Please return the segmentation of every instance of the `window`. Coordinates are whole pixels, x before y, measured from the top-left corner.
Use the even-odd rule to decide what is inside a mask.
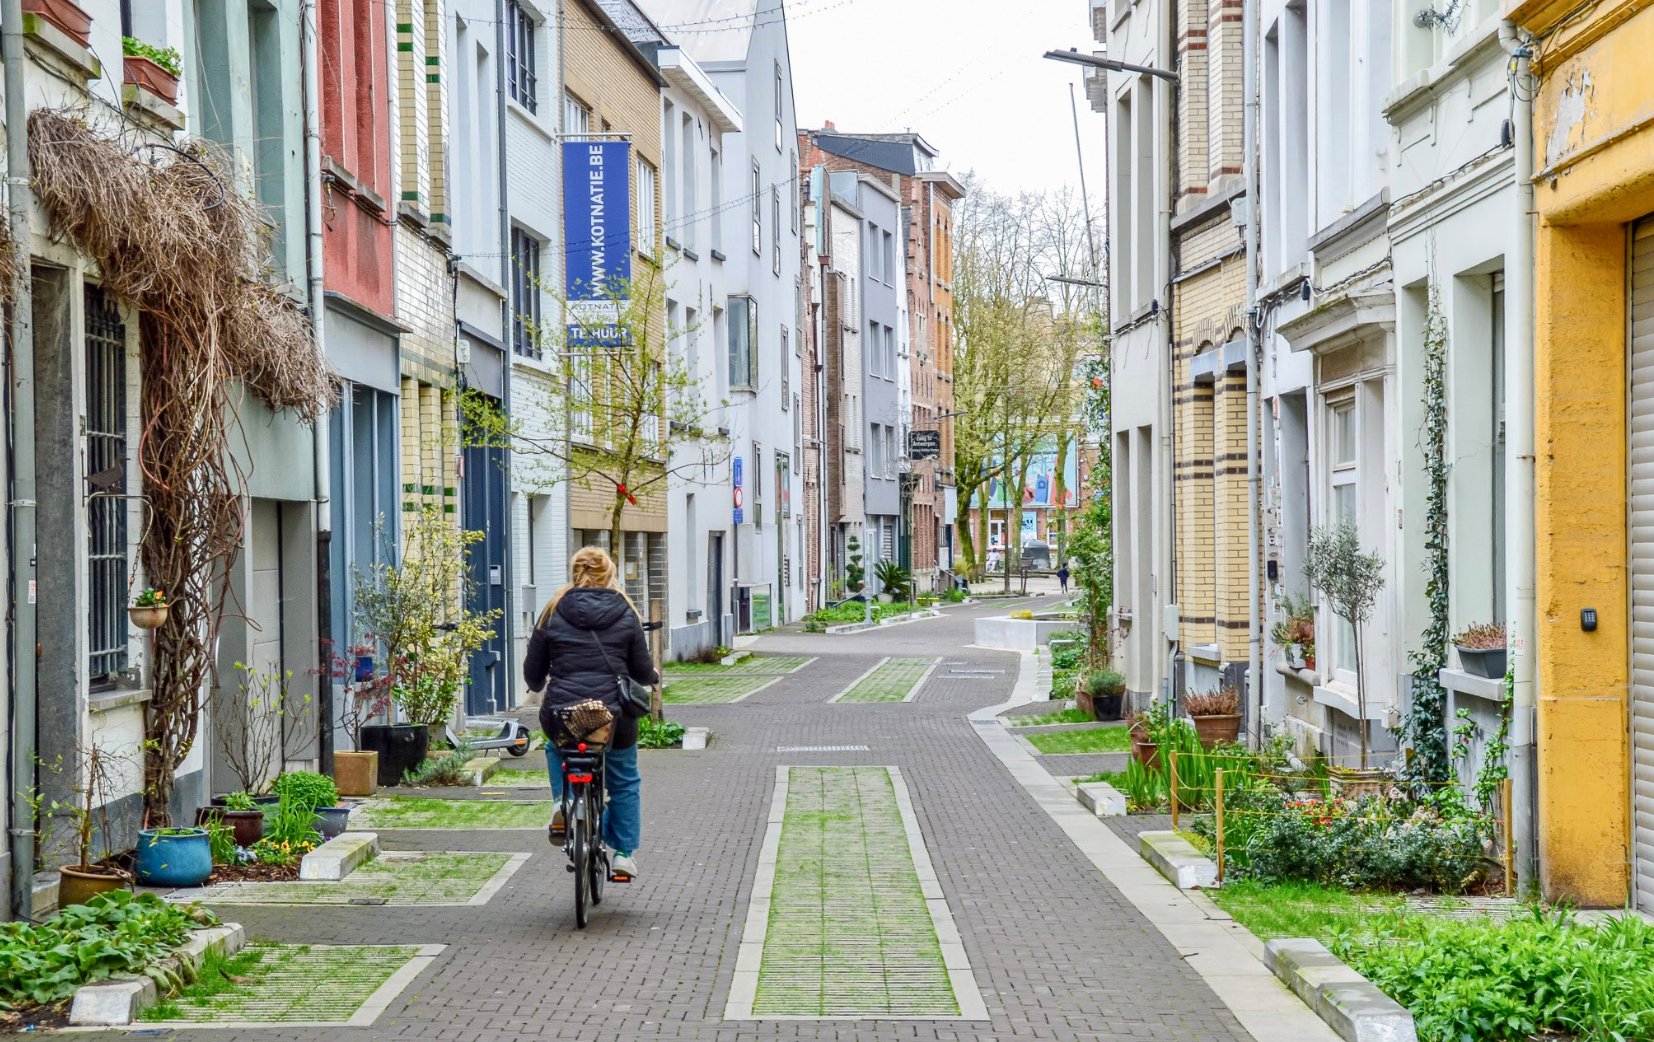
[[[773,253],[772,269],[774,274],[779,276],[781,272],[781,196],[778,185],[772,185],[771,189],[772,203],[772,231]]]
[[[638,225],[636,233],[638,250],[645,255],[654,257],[658,231],[656,205],[657,169],[640,157],[637,161],[637,201]]]
[[[714,148],[711,152],[710,171],[710,240],[712,250],[722,252],[722,180],[721,153]]]
[[[776,61],[774,76],[774,140],[776,151],[781,152],[783,148],[784,129],[783,124],[785,83],[780,63]]]
[[[786,357],[788,352],[789,330],[784,324],[780,329],[780,341],[781,349],[779,354],[780,362],[779,368],[781,376],[780,384],[781,396],[781,407],[783,411],[788,409],[790,370]]]
[[[762,478],[764,473],[761,443],[755,440],[751,443],[752,451],[752,465],[751,469],[752,487],[752,508],[751,515],[755,525],[761,527],[763,515],[763,492],[764,486]]]
[[[1329,403],[1329,420],[1330,470],[1332,522],[1345,518],[1357,520],[1358,433],[1356,404],[1353,396]],[[1336,670],[1353,674],[1355,670],[1353,629],[1348,623],[1334,616],[1331,620],[1335,628],[1332,662]]]
[[[730,296],[728,309],[729,359],[729,383],[731,388],[743,388],[755,390],[758,386],[757,309],[755,300],[747,296]]]
[[[880,258],[875,247],[877,243],[877,229],[869,223],[865,225],[864,252],[866,259],[867,275],[870,280],[881,281]]]
[[[110,480],[99,488],[110,495],[88,501],[88,554],[90,613],[88,632],[89,675],[94,683],[108,682],[127,665],[127,588],[129,568],[127,530],[128,501],[116,497],[126,494],[127,446],[127,398],[126,331],[114,301],[97,286],[85,286],[86,411],[86,472],[89,477],[110,472]]]
[[[698,191],[696,171],[696,152],[694,144],[694,119],[688,114],[684,114],[682,124],[682,145],[680,151],[682,170],[682,200],[678,237],[686,248],[695,249],[697,244],[698,208]]]
[[[883,463],[882,459],[883,445],[878,425],[874,424],[869,427],[868,461],[867,466],[869,476],[875,478],[882,476],[883,470]]]
[[[761,175],[759,166],[756,160],[752,163],[750,201],[752,225],[752,235],[751,248],[754,255],[761,257],[763,240]]]
[[[690,207],[680,209],[678,197],[680,181],[678,157],[679,152],[675,106],[669,101],[663,101],[664,111],[662,142],[662,169],[663,177],[661,214],[666,235],[675,240],[679,239],[679,231],[675,226],[680,214],[686,212]]]
[[[879,327],[877,322],[869,322],[866,347],[864,352],[868,369],[869,375],[874,376],[880,376],[881,357],[878,349],[879,337],[878,333]]]
[[[883,232],[882,241],[881,262],[884,268],[884,281],[894,285],[896,268],[893,236],[891,232]]]
[[[531,112],[537,112],[536,37],[536,23],[531,14],[523,10],[517,0],[511,0],[508,9],[506,27],[507,49],[507,75],[509,83],[510,97]]]
[[[513,263],[513,283],[511,289],[511,299],[513,319],[512,344],[514,353],[538,359],[542,354],[539,342],[541,315],[541,243],[528,232],[520,228],[513,228],[511,243]]]
[[[796,235],[800,230],[799,226],[800,214],[803,202],[802,197],[794,197],[791,209],[791,230]],[[789,153],[789,167],[790,175],[796,182],[799,178],[799,171],[797,151],[792,149]]]
[[[590,133],[590,109],[571,94],[565,94],[564,103],[564,135],[584,135]]]

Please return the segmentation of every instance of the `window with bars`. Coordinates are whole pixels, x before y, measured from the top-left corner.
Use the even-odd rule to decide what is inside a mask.
[[[536,35],[536,20],[515,0],[509,2],[506,26],[507,50],[507,72],[511,98],[532,112],[537,112]]]
[[[542,354],[538,339],[542,314],[540,298],[541,276],[541,243],[531,233],[515,227],[512,231],[513,280],[512,294],[513,329],[512,334],[513,349],[517,354],[538,359]]]
[[[130,568],[128,545],[126,490],[127,451],[126,332],[114,299],[90,284],[85,289],[86,413],[86,475],[94,490],[105,494],[88,501],[88,549],[90,613],[88,639],[89,675],[94,684],[107,683],[128,664],[126,597]]]

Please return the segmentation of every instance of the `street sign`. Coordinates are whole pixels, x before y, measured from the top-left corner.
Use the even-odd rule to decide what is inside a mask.
[[[742,457],[734,456],[732,463],[732,470],[733,488],[732,492],[733,506],[733,513],[732,524],[739,525],[744,523],[744,511],[743,507],[744,499],[742,486],[743,482],[743,466]]]
[[[914,460],[939,459],[941,452],[941,439],[939,430],[911,430],[908,435],[908,456]]]

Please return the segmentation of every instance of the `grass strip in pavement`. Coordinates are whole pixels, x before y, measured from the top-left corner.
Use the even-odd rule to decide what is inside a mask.
[[[549,789],[549,772],[544,768],[537,770],[508,769],[496,771],[484,784],[483,788],[537,787]]]
[[[1012,727],[1022,727],[1094,722],[1095,717],[1077,708],[1072,708],[1037,716],[1030,716],[1010,718],[1006,723]]]
[[[223,1023],[348,1022],[387,981],[422,951],[418,946],[310,946],[254,942],[234,956],[209,955],[196,981],[178,994],[139,1014],[140,1023]]]
[[[551,801],[463,800],[399,796],[386,799],[370,800],[359,806],[353,817],[353,826],[359,830],[377,829],[452,829],[467,830],[543,828],[550,819]]]
[[[960,1008],[915,865],[889,771],[883,767],[820,768],[790,767],[768,919],[752,1010],[753,1016],[856,1017],[956,1017]]]
[[[1044,733],[1023,736],[1042,754],[1106,753],[1122,753],[1130,750],[1130,732],[1128,727],[1122,726],[1079,731]]]
[[[701,676],[682,678],[668,677],[662,700],[669,704],[720,704],[733,702],[754,693],[759,689],[774,682],[776,678],[759,675]]]
[[[227,883],[200,893],[199,900],[212,907],[233,904],[300,905],[339,905],[362,903],[393,905],[447,905],[468,904],[513,859],[511,854],[407,851],[385,853],[355,870],[342,881],[315,882]]]
[[[933,658],[888,658],[832,700],[836,702],[858,703],[901,702],[916,696],[918,687],[936,667],[940,660]]]
[[[688,663],[678,662],[664,664],[666,678],[699,674],[727,675],[736,674],[777,675],[791,673],[809,661],[807,656],[753,655],[745,658],[733,665],[725,665],[721,663]]]

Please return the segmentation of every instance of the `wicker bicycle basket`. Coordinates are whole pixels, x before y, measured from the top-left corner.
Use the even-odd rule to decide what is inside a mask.
[[[614,716],[610,709],[600,700],[590,699],[582,702],[551,710],[547,715],[547,740],[559,748],[574,746],[583,742],[591,747],[605,746],[610,741]]]

